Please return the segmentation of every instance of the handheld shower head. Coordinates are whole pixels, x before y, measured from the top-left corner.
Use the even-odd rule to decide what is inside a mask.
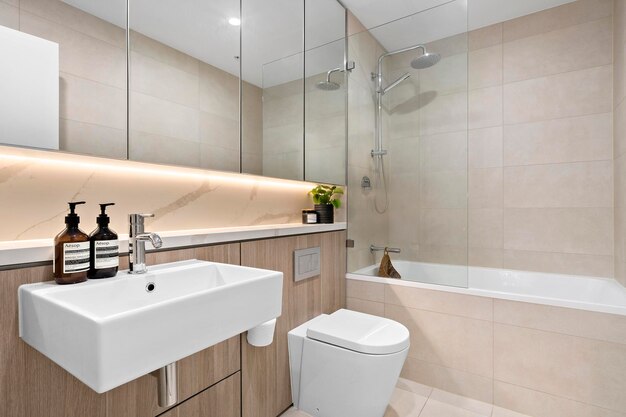
[[[425,69],[433,66],[439,62],[441,58],[441,55],[437,53],[433,53],[429,52],[424,49],[424,53],[420,56],[416,58],[411,61],[411,66],[415,69]]]

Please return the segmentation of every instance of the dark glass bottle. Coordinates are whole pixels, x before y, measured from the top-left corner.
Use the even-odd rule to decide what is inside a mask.
[[[89,259],[90,247],[89,236],[79,229],[80,218],[75,212],[76,205],[85,204],[84,200],[83,202],[69,202],[70,212],[65,218],[66,228],[54,238],[54,255],[53,272],[55,280],[58,284],[71,284],[86,281],[89,268]]]
[[[87,276],[91,279],[108,278],[113,277],[117,274],[119,266],[119,246],[118,235],[108,227],[110,219],[106,212],[106,207],[115,204],[113,203],[100,204],[101,213],[96,219],[98,227],[91,233],[90,238],[91,245],[90,254],[90,268]]]

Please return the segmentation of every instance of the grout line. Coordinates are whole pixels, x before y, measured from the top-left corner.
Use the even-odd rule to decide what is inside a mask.
[[[523,125],[537,124],[547,122],[558,121],[567,119],[584,118],[593,116],[604,115],[612,115],[613,111],[605,111],[588,113],[580,114],[568,115],[559,117],[555,117],[544,119],[530,120],[521,122],[511,123],[506,123],[503,119],[503,128],[508,127],[512,127],[516,126]],[[475,128],[471,130],[476,130]]]

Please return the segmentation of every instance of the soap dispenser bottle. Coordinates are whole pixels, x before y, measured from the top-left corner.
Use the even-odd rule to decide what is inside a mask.
[[[53,271],[55,281],[59,284],[70,284],[82,282],[87,279],[87,273],[89,269],[89,261],[90,247],[89,236],[79,229],[80,218],[75,212],[76,206],[86,202],[69,202],[70,213],[65,218],[66,228],[54,238],[54,248]]]
[[[101,213],[96,219],[98,227],[91,233],[90,238],[91,245],[90,254],[90,268],[87,276],[91,279],[107,278],[113,277],[117,274],[119,265],[119,248],[118,235],[108,227],[110,219],[106,212],[106,207],[113,205],[115,203],[104,203],[100,205]]]

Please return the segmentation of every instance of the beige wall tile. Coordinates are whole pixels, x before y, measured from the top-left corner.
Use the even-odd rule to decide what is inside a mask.
[[[420,122],[419,127],[420,131],[420,135],[428,135],[440,133],[463,131],[467,129],[467,103],[468,97],[466,92],[438,96],[431,102],[420,110]]]
[[[131,30],[130,37],[130,46],[132,51],[163,63],[194,75],[198,75],[200,70],[201,63],[193,57],[133,30]]]
[[[59,0],[20,0],[19,4],[22,11],[34,14],[40,17],[93,37],[97,38],[120,48],[125,48],[126,41],[125,36],[125,32],[123,29],[83,11],[71,6],[64,2]],[[109,10],[122,22],[126,15],[126,7],[121,2],[118,8]]]
[[[613,115],[613,154],[614,158],[618,158],[626,153],[626,101],[622,101],[614,110]]]
[[[504,250],[503,255],[503,268],[508,269],[542,272],[566,274],[591,276],[594,277],[613,277],[613,255],[597,255],[564,253],[560,253],[545,251],[544,252],[520,250]]]
[[[118,159],[127,159],[127,136],[125,130],[115,129],[103,126],[64,119],[60,119],[60,148],[66,151]]]
[[[383,303],[376,302],[370,301],[354,298],[348,297],[346,305],[347,309],[356,311],[377,316],[384,317],[384,312],[385,308]]]
[[[503,77],[502,54],[502,44],[497,45],[481,49],[471,51],[469,55],[469,71],[469,88],[473,89],[497,86],[502,84]]]
[[[60,73],[60,117],[71,120],[94,124],[122,130],[126,129],[126,90],[104,85],[100,83],[77,77],[70,74]]]
[[[502,249],[503,245],[503,210],[500,208],[488,208],[484,209],[470,209],[468,214],[469,216],[469,246],[473,247]]]
[[[19,8],[12,5],[4,2],[0,2],[0,25],[3,26],[8,27],[12,29],[19,30]]]
[[[420,211],[420,244],[425,245],[467,247],[467,209],[461,209],[435,208],[433,209],[424,209]]]
[[[159,61],[136,52],[132,52],[130,65],[131,73],[131,89],[135,91],[169,101],[197,109],[199,104],[199,80],[198,76]],[[229,97],[222,97],[225,102]]]
[[[219,69],[210,65],[205,64],[201,64],[199,69],[200,73],[200,110],[206,112],[215,114],[235,120],[239,119],[239,83],[238,78]],[[254,99],[255,103],[259,104],[259,97],[255,94]],[[248,107],[246,95],[244,105]]]
[[[519,82],[504,85],[504,124],[513,124],[567,117],[577,116],[610,112],[612,99],[612,66],[603,66]]]
[[[612,114],[609,112],[600,114],[519,124],[504,127],[504,145],[503,149],[504,165],[524,165],[601,160],[612,160]]]
[[[460,316],[480,320],[492,320],[492,298],[471,296],[448,292],[393,285],[385,285],[385,303],[416,309],[426,310],[434,312]]]
[[[385,284],[381,282],[379,283],[347,279],[347,297],[383,303],[385,300]]]
[[[419,137],[419,167],[422,172],[431,172],[457,170],[467,170],[468,148],[468,136],[466,131],[462,131]],[[407,161],[406,165],[411,166],[417,165],[415,159]]]
[[[478,29],[469,32],[468,36],[469,50],[472,51],[489,47],[503,43],[502,42],[502,24],[499,23]]]
[[[503,158],[503,128],[500,126],[481,129],[473,129],[468,132],[469,152],[469,168],[482,168],[501,167]]]
[[[458,316],[408,308],[386,303],[385,308],[385,316],[404,324],[409,330],[411,337],[411,347],[408,355],[419,360],[488,377],[492,376],[492,367],[493,325],[490,321],[476,320]]]
[[[504,82],[512,82],[604,65],[611,65],[613,61],[612,40],[612,20],[610,15],[605,18],[528,37],[505,43],[503,47]]]
[[[440,95],[466,91],[468,84],[468,56],[466,51],[452,55],[443,55],[441,59],[437,65],[430,68],[418,71],[412,69],[412,73],[419,78],[418,92],[436,91]],[[415,56],[414,51],[405,53],[406,58],[404,58],[405,64],[402,68],[410,68],[410,62]]]
[[[456,265],[462,265],[467,266],[468,258],[468,249],[466,244],[458,245],[432,244],[425,244],[419,243],[418,261],[423,262]],[[467,287],[467,278],[466,274],[446,277],[449,281],[445,282],[441,282],[441,285],[447,285],[461,287]],[[466,234],[466,231],[458,232]]]
[[[625,417],[624,413],[613,411],[557,396],[499,381],[494,381],[494,402],[497,406],[494,408],[494,417],[502,415],[496,414],[495,411],[499,406],[533,416],[566,417]],[[509,417],[509,414],[503,414],[502,417]],[[510,417],[517,417],[519,416],[513,415]]]
[[[487,208],[502,207],[503,179],[503,173],[501,168],[485,168],[481,169],[469,169],[469,206],[472,208]]]
[[[498,324],[494,326],[494,376],[496,380],[520,386],[613,410],[626,410],[626,399],[623,395],[623,387],[626,382],[626,346],[618,344]]]
[[[406,360],[401,376],[405,378],[426,385],[437,388],[456,394],[486,402],[493,402],[493,380],[488,378],[422,361],[409,357]]]
[[[468,250],[468,264],[472,266],[476,266],[492,268],[503,268],[503,249],[483,248],[472,247],[470,241],[470,246]]]
[[[419,203],[421,208],[466,208],[467,204],[467,170],[454,170],[452,171],[422,172],[420,176]]]
[[[111,45],[111,44],[67,27],[50,21],[29,13],[20,13],[20,29],[24,32],[55,42],[59,44],[59,68],[61,72],[68,73],[79,77],[122,89],[126,89],[126,58],[125,49]]]
[[[238,151],[240,147],[239,134],[239,124],[237,120],[209,113],[199,112],[199,137],[201,142],[209,146],[215,146]]]
[[[387,143],[389,165],[388,169],[390,174],[395,176],[399,175],[414,174],[418,174],[420,167],[420,138],[416,137],[405,137],[403,138],[389,140]],[[393,184],[388,185],[393,186]]]
[[[469,129],[477,129],[502,125],[503,103],[503,91],[501,86],[496,86],[469,91]]]
[[[519,18],[507,21],[503,23],[503,41],[508,42],[513,40],[556,30],[562,28],[608,17],[612,15],[613,4],[612,0],[579,0],[560,6],[535,13]]]
[[[499,323],[563,334],[618,343],[626,344],[626,316],[601,313],[570,308],[566,308],[497,299],[494,299],[494,321]]]
[[[205,143],[199,143],[200,155],[200,167],[218,170],[236,172],[240,172],[240,154],[238,148],[215,146]]]
[[[515,167],[505,167],[503,181],[504,198],[503,203],[505,207],[612,207],[613,201],[613,169],[611,161],[595,161],[574,163],[538,165]]]
[[[131,130],[130,138],[129,157],[131,160],[186,166],[196,167],[200,166],[200,145],[197,141],[192,141],[153,134],[148,132],[136,131]]]
[[[132,131],[139,131],[155,135],[164,136],[190,141],[199,142],[199,114],[197,110],[168,101],[144,94],[136,92],[131,92],[130,109],[130,123]]]
[[[608,255],[613,254],[613,241],[612,208],[505,208],[504,213],[504,248],[516,250],[555,252],[583,254]]]

